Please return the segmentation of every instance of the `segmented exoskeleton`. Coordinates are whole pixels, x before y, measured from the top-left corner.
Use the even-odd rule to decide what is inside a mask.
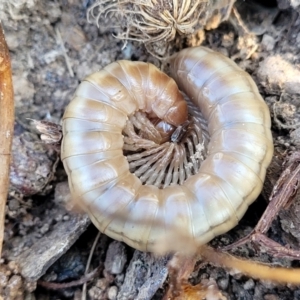
[[[163,242],[165,251],[185,249],[186,244],[179,241],[184,236],[196,245],[204,244],[235,226],[261,191],[267,169],[273,153],[269,110],[251,77],[228,58],[204,47],[184,49],[170,59],[171,78],[149,63],[124,61],[115,62],[86,78],[79,86],[63,117],[62,159],[68,176],[72,196],[79,201],[100,231],[115,239],[123,241],[137,249],[145,251],[156,251]],[[187,104],[178,87],[191,101]],[[178,237],[178,243],[170,242],[170,235],[173,241]],[[202,153],[203,147],[207,148],[206,154]],[[207,127],[202,121],[203,117],[207,122]]]

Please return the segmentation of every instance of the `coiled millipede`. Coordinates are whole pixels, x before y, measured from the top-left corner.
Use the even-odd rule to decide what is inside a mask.
[[[169,240],[177,237],[182,249],[187,245],[179,241],[183,235],[198,245],[205,244],[216,236],[226,232],[235,226],[244,214],[248,207],[260,194],[273,151],[269,110],[250,75],[241,69],[231,59],[204,47],[196,47],[182,50],[170,59],[171,78],[149,63],[124,61],[117,61],[84,79],[77,89],[63,116],[62,160],[68,176],[72,197],[78,200],[100,231],[137,249],[144,251],[156,251],[160,243],[165,242],[165,251],[178,250],[179,245]]]

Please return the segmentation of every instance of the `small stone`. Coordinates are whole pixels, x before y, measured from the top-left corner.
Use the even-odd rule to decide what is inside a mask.
[[[49,231],[49,224],[45,224],[40,228],[40,232],[43,234],[44,234]]]
[[[63,218],[63,221],[67,221],[71,218],[70,217],[69,215],[65,215]]]
[[[88,293],[89,297],[93,300],[104,299],[103,297],[104,293],[102,290],[95,286],[94,286],[90,289],[89,289]]]
[[[102,290],[105,291],[107,289],[108,285],[109,284],[105,278],[100,278],[102,279],[97,280],[96,287],[97,287]]]
[[[23,217],[22,221],[22,225],[28,227],[33,226],[35,224],[34,221],[38,221],[37,219],[33,220],[33,215],[29,213],[28,213]]]
[[[218,285],[220,289],[225,290],[228,288],[229,280],[228,278],[222,278],[218,280]]]
[[[10,279],[7,285],[6,290],[8,295],[12,298],[16,297],[17,296],[22,294],[22,280],[21,276],[17,275],[13,275]]]
[[[262,47],[267,51],[272,51],[274,48],[276,42],[274,38],[271,36],[267,34],[264,34],[261,42]]]
[[[245,290],[249,290],[254,288],[255,284],[253,280],[251,279],[250,279],[246,282],[245,282],[243,286]]]
[[[109,246],[107,252],[105,262],[105,270],[108,272],[112,274],[118,274],[122,273],[124,267],[126,262],[127,262],[127,258],[125,245],[119,242],[115,241],[113,241]]]
[[[14,261],[10,261],[8,264],[8,268],[12,271],[13,274],[18,274],[20,271],[19,265]]]
[[[44,60],[46,64],[49,64],[55,61],[61,54],[58,50],[50,50],[50,51],[44,54],[43,56],[43,60]]]
[[[8,201],[8,205],[9,209],[13,211],[18,210],[18,209],[20,205],[19,206],[19,201],[15,199],[12,199]]]
[[[111,286],[108,290],[108,299],[113,300],[115,300],[117,296],[118,290],[119,289],[115,286]]]
[[[59,216],[58,214],[55,218],[55,221],[58,222],[62,221],[63,217],[60,213]]]
[[[7,43],[9,50],[11,50],[12,51],[17,49],[20,45],[20,41],[16,36],[15,32],[12,32],[8,31],[6,32],[5,33],[5,39]]]
[[[277,56],[272,56],[268,57],[260,64],[257,75],[258,75],[259,81],[271,91],[275,90],[284,91],[288,93],[295,94],[300,94],[300,70],[296,67],[280,56],[276,55]]]
[[[71,201],[71,196],[69,186],[67,181],[65,181],[57,184],[55,188],[55,203],[60,204],[66,205],[67,203]]]

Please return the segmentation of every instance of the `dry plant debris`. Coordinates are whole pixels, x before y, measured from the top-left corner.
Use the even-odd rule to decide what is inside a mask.
[[[36,283],[39,285],[45,288],[54,290],[70,288],[75,286],[84,284],[89,281],[95,278],[99,275],[101,268],[101,266],[100,266],[89,273],[86,274],[81,278],[77,280],[71,281],[73,282],[63,283],[59,283],[49,282],[40,280]]]
[[[90,223],[89,219],[86,215],[76,214],[70,214],[70,218],[63,222],[59,222],[53,226],[53,230],[50,231],[31,246],[28,250],[24,251],[17,257],[15,259],[19,265],[21,270],[21,275],[28,281],[32,282],[37,281],[56,260],[70,248],[70,247],[86,229]]]
[[[210,264],[224,268],[230,269],[236,273],[241,273],[247,275],[249,277],[276,283],[281,283],[295,285],[300,285],[300,268],[293,268],[277,267],[264,263],[252,260],[245,259],[233,256],[228,253],[222,252],[208,246],[202,246],[199,250],[199,254],[201,259]]]
[[[4,233],[5,207],[9,181],[9,166],[11,158],[11,150],[14,122],[14,99],[12,81],[11,65],[10,61],[9,52],[5,39],[3,30],[0,22],[0,108],[1,106],[0,113],[0,160],[1,164],[0,181],[0,256],[1,256]]]
[[[164,296],[163,300],[194,300],[198,299],[215,300],[226,300],[219,290],[216,283],[213,279],[206,280],[194,286],[189,283],[188,280],[195,266],[197,260],[196,257],[187,257],[178,253],[176,253],[168,263],[169,277],[169,285],[166,293]]]
[[[292,249],[282,245],[270,239],[266,235],[273,221],[282,209],[287,209],[293,201],[299,189],[300,173],[300,152],[294,152],[285,163],[286,168],[281,175],[274,187],[270,199],[270,203],[254,229],[250,234],[234,243],[224,248],[225,251],[242,245],[248,242],[252,242],[262,247],[275,257],[284,257],[300,260],[300,251],[296,249]]]
[[[188,280],[196,266],[196,262],[201,259],[202,263],[197,267],[200,268],[206,264],[210,264],[231,270],[232,275],[241,273],[256,279],[280,283],[285,283],[299,285],[300,281],[300,269],[291,269],[280,267],[274,267],[267,264],[235,257],[227,253],[219,251],[204,244],[199,250],[197,256],[191,257],[186,256],[180,253],[176,253],[168,263],[169,279],[168,289],[163,299],[164,300],[194,300],[198,299],[215,300],[225,300],[225,298],[220,291],[214,279],[203,280],[197,285],[191,285]]]
[[[112,1],[104,0],[99,0],[91,6],[88,12],[88,19],[91,23],[93,19],[99,27],[100,17],[105,17],[114,15],[118,18],[123,19],[125,31],[117,35],[117,38],[128,40],[134,40],[146,43],[151,42],[164,41],[169,42],[175,38],[176,33],[182,35],[191,34],[199,23],[200,15],[204,12],[208,2],[207,0],[175,0],[171,1],[163,0],[142,0],[138,1],[128,0],[116,0]]]
[[[52,122],[41,120],[43,121],[36,120],[32,120],[34,125],[39,133],[41,133],[40,137],[42,141],[46,144],[51,145],[53,149],[59,153],[60,153],[61,142],[62,138],[62,130],[61,126]]]
[[[73,81],[69,79],[68,71],[65,67],[65,61],[59,56],[53,58],[53,61],[47,63],[47,69],[43,63],[43,58],[55,51],[57,45],[51,35],[51,26],[46,30],[43,22],[50,20],[50,24],[54,24],[59,23],[59,19],[52,19],[61,14],[56,14],[49,8],[49,4],[55,7],[63,8],[64,12],[73,17],[74,13],[64,4],[68,3],[72,10],[76,4],[82,11],[82,6],[93,1],[87,1],[75,0],[65,1],[60,0],[58,1],[45,1],[47,14],[43,15],[42,21],[35,19],[37,6],[30,5],[31,12],[18,10],[18,11],[13,10],[12,18],[17,17],[16,19],[9,19],[5,27],[7,41],[13,41],[12,46],[10,46],[12,58],[16,61],[24,73],[20,73],[19,69],[14,71],[19,83],[19,99],[21,94],[23,103],[32,103],[31,99],[35,96],[38,102],[33,105],[33,108],[38,108],[38,111],[45,112],[45,107],[49,106],[51,115],[57,116],[60,112],[60,108],[66,100],[62,101],[60,99],[68,99],[69,92],[75,85]],[[116,46],[118,42],[113,39],[111,35],[111,31],[107,33],[100,32],[100,38],[95,26],[86,25],[83,20],[85,17],[85,11],[81,14],[77,13],[75,19],[83,24],[82,30],[88,37],[88,43],[86,47],[82,46],[80,51],[75,52],[68,41],[65,43],[77,81],[84,76],[87,70],[92,70],[93,66],[102,66],[110,62],[115,57],[117,52],[118,58],[124,59],[125,53],[121,54],[119,47]],[[278,41],[271,30],[269,29],[268,34],[270,34],[276,42],[274,50],[277,53],[265,49],[263,51],[259,48],[255,54],[246,62],[244,56],[236,58],[249,70],[257,75],[256,67],[263,57],[268,57],[287,52],[289,55],[296,54],[297,43],[294,43],[293,48],[287,48],[288,42],[285,34],[281,34],[282,38]],[[208,33],[206,43],[209,43],[211,47],[223,51],[229,55],[234,55],[243,49],[236,48],[236,36],[232,28],[225,28],[226,26],[217,31]],[[262,287],[261,283],[252,280],[253,285],[246,296],[252,295],[255,299],[298,299],[300,294],[298,290],[287,288],[278,289],[273,286]],[[247,293],[247,289],[243,286],[244,279],[239,280],[239,275],[232,277],[220,270],[216,271],[209,267],[206,274],[210,278],[215,275],[214,280],[228,280],[224,289],[218,282],[219,288],[230,293],[230,297],[241,299],[243,294],[239,294],[238,290]],[[136,47],[137,43],[133,43],[126,51],[127,59],[134,53],[134,59],[147,60],[150,58],[144,55],[139,48]],[[221,44],[220,39],[229,29],[232,34],[232,45]],[[26,117],[37,118],[44,115],[26,112]],[[63,25],[61,32],[63,37],[63,29],[71,37],[69,27]],[[269,80],[262,91],[269,96]],[[291,62],[296,70],[298,60],[287,62]],[[28,55],[28,67],[26,64],[27,60],[24,58],[23,66],[21,58]],[[30,55],[34,63],[34,69],[30,69],[31,62]],[[49,96],[45,99],[40,96],[46,92]],[[288,135],[286,131],[281,131],[285,136],[288,142]],[[71,87],[65,88],[65,85],[71,81]],[[298,31],[295,27],[296,34],[293,40],[296,41]],[[254,294],[259,290],[260,295],[256,298]],[[101,22],[101,28],[109,23]],[[43,198],[42,201],[48,202],[48,198]],[[36,43],[31,43],[33,36]],[[30,86],[30,93],[25,93]],[[10,219],[8,225],[14,224]],[[284,11],[285,19],[289,18]],[[30,3],[35,1],[19,1]],[[243,299],[251,299],[251,297],[243,297]],[[286,2],[294,2],[291,0],[286,0]],[[24,18],[26,24],[20,19]],[[242,235],[244,229],[239,231]],[[25,25],[30,23],[30,28]],[[27,88],[23,84],[25,80]],[[56,102],[58,98],[62,102]],[[37,300],[43,298],[37,296]],[[225,2],[220,0],[214,2]],[[276,110],[280,111],[278,105]],[[258,78],[258,82],[263,81]],[[292,242],[291,246],[296,246]],[[120,276],[124,276],[123,272]],[[288,295],[284,297],[283,294]]]

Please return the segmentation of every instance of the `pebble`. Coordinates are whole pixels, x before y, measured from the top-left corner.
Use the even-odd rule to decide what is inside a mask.
[[[264,34],[261,42],[262,47],[267,51],[272,51],[274,48],[276,42],[274,38],[271,36],[267,34]]]
[[[111,286],[108,290],[108,299],[113,300],[115,300],[117,296],[118,290],[119,289],[115,286]]]
[[[127,261],[126,249],[124,244],[120,242],[114,241],[109,245],[107,252],[105,261],[104,266],[105,264],[105,270],[112,274],[121,274]]]
[[[249,279],[249,280],[245,282],[243,286],[245,290],[250,290],[254,288],[255,284],[253,280],[251,279]]]
[[[275,90],[284,91],[287,93],[296,94],[300,94],[300,70],[279,55],[275,55],[277,56],[272,56],[268,57],[262,62],[261,62],[257,73],[259,80],[267,89],[271,91]]]
[[[223,278],[218,280],[218,285],[220,289],[225,290],[228,288],[229,280],[228,278]]]

